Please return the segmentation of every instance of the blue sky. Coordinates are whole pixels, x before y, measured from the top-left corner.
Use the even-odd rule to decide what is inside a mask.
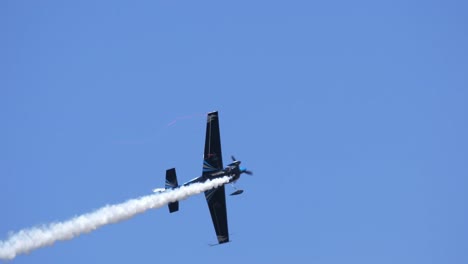
[[[468,227],[467,191],[468,131],[468,57],[467,4],[461,1],[215,1],[1,1],[0,6],[0,165],[0,240],[7,239],[8,232],[55,221],[61,221],[103,206],[148,194],[153,188],[163,186],[165,169],[176,166],[180,182],[201,174],[206,112],[219,110],[224,161],[233,154],[255,173],[254,177],[243,176],[238,185],[246,190],[243,195],[228,199],[228,214],[232,243],[217,247],[208,247],[216,239],[204,197],[200,195],[182,202],[180,213],[169,215],[166,208],[150,211],[122,223],[104,227],[92,233],[17,257],[15,263],[179,262],[238,263],[262,260],[271,263],[294,261],[319,263],[468,263]]]

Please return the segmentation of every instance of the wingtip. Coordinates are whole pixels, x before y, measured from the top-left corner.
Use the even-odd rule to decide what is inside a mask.
[[[223,244],[225,244],[231,242],[231,240],[227,240],[227,241],[220,242],[213,244],[208,244],[210,247],[219,246]]]

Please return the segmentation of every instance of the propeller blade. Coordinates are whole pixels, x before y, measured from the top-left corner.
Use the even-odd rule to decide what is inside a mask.
[[[234,161],[236,161],[236,158],[232,155],[231,154],[231,159]]]
[[[244,171],[244,173],[248,174],[249,175],[253,175],[253,172],[248,170]]]

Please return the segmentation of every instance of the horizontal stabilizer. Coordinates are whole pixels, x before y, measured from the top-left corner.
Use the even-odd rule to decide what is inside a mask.
[[[166,177],[165,188],[171,190],[169,189],[174,189],[178,187],[178,183],[177,179],[176,172],[175,168],[170,169],[166,170]],[[169,203],[168,205],[170,213],[171,213],[175,212],[179,210],[179,202],[177,201],[175,202]]]
[[[170,203],[168,204],[169,210],[170,213],[177,212],[179,209],[179,203],[177,200],[176,202]]]
[[[171,168],[171,169],[166,170],[166,177],[165,188],[168,189],[173,189],[178,187],[178,183],[176,175],[176,171],[175,168]]]

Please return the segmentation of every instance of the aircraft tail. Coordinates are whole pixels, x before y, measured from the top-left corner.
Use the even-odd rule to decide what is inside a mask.
[[[165,188],[168,189],[173,189],[178,187],[178,183],[176,175],[176,171],[175,168],[171,168],[171,169],[166,170],[166,177]],[[179,202],[177,201],[168,204],[169,210],[170,214],[179,210]]]

